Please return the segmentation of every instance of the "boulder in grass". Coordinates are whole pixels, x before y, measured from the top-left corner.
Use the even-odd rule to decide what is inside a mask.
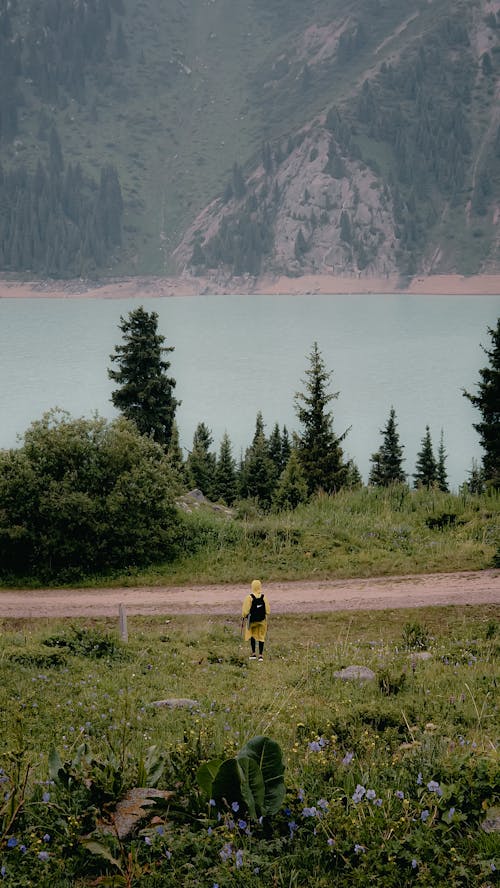
[[[481,829],[487,833],[500,833],[500,807],[490,807],[487,811],[485,820],[481,824]]]
[[[342,680],[349,681],[349,680],[368,681],[376,679],[376,675],[369,667],[353,665],[333,673],[333,676]]]
[[[151,819],[154,813],[155,801],[159,799],[167,801],[175,795],[174,791],[159,790],[155,788],[137,787],[128,791],[124,798],[118,802],[109,822],[102,821],[98,825],[101,835],[115,835],[120,839],[124,839],[130,836],[138,826]]]
[[[170,698],[163,700],[153,701],[151,705],[161,708],[164,707],[172,709],[183,708],[192,709],[199,706],[199,704],[197,700],[186,698]]]

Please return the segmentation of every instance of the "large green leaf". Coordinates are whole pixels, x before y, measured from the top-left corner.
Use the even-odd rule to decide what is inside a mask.
[[[255,762],[261,771],[264,785],[264,797],[261,813],[270,815],[277,813],[283,803],[286,792],[283,776],[284,772],[284,766],[281,749],[278,743],[265,736],[258,736],[251,739],[240,751],[237,757],[238,761],[247,758]]]
[[[196,779],[201,789],[209,798],[212,797],[212,785],[222,763],[222,760],[218,759],[213,759],[201,765],[198,769],[196,775]]]
[[[250,817],[255,818],[261,815],[264,798],[264,786],[262,774],[256,761],[247,757],[239,757],[226,760],[221,765],[212,785],[212,795],[217,803],[223,803],[229,807],[236,802]]]
[[[237,763],[243,774],[243,779],[241,785],[242,794],[250,816],[255,817],[261,816],[264,812],[265,789],[263,776],[260,768],[254,759],[238,754]]]

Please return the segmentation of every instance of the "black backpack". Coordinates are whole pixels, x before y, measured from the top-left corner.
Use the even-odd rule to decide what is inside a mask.
[[[252,601],[248,619],[249,623],[260,622],[264,621],[266,618],[266,608],[264,598],[264,596],[257,597],[251,592]]]

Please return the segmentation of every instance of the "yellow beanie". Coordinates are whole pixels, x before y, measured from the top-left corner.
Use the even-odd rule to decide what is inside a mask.
[[[261,581],[259,580],[253,580],[251,585],[252,593],[256,594],[257,595],[261,594],[262,590]]]

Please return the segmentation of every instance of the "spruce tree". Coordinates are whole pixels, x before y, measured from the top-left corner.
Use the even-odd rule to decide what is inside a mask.
[[[339,437],[333,432],[333,415],[327,409],[329,402],[337,398],[339,393],[329,393],[327,389],[333,372],[326,370],[317,342],[314,342],[312,350],[309,356],[310,365],[306,373],[307,379],[303,381],[305,388],[305,393],[298,392],[295,396],[295,407],[298,418],[303,427],[302,433],[295,436],[298,456],[304,472],[309,494],[321,490],[332,492],[345,485],[347,478],[347,467],[344,463],[341,444],[349,430],[347,430]]]
[[[273,504],[278,509],[295,509],[301,502],[305,502],[308,496],[307,485],[302,467],[295,450],[292,450],[290,457],[280,477],[273,496]]]
[[[425,434],[421,442],[421,449],[417,455],[416,468],[413,476],[415,489],[421,486],[429,488],[437,482],[437,463],[434,456],[431,436],[428,424],[425,430]]]
[[[234,503],[237,498],[238,492],[238,481],[235,461],[232,454],[232,446],[229,436],[226,431],[221,440],[215,473],[214,490],[214,498],[222,501],[230,506]]]
[[[252,445],[247,449],[241,469],[240,478],[241,493],[244,498],[255,499],[264,511],[270,508],[276,480],[275,467],[269,455],[268,444],[259,420],[262,418],[259,412],[257,419],[257,426]]]
[[[389,417],[385,427],[381,431],[383,441],[380,448],[371,458],[372,466],[369,478],[369,483],[376,486],[388,486],[394,483],[405,483],[406,475],[402,469],[403,455],[403,448],[400,443],[397,428],[395,409],[391,406]]]
[[[483,350],[489,359],[489,366],[480,369],[479,373],[478,394],[472,394],[464,390],[463,393],[479,411],[482,417],[482,421],[473,425],[474,429],[478,432],[481,446],[484,452],[482,461],[484,479],[496,488],[500,488],[500,316],[496,328],[488,328],[488,332],[491,337],[492,346],[489,350],[483,346]]]
[[[156,312],[149,313],[141,306],[129,313],[128,318],[121,317],[119,326],[123,335],[123,344],[115,347],[115,353],[109,357],[118,365],[118,370],[108,369],[108,376],[120,386],[112,392],[111,399],[115,407],[135,423],[141,433],[150,436],[168,450],[176,408],[181,403],[174,398],[173,390],[176,384],[175,380],[166,374],[171,364],[163,358],[164,354],[174,351],[173,347],[164,347],[165,337],[158,333],[158,316]]]
[[[209,429],[204,422],[200,422],[196,428],[193,437],[192,449],[188,456],[185,467],[188,483],[191,487],[200,489],[207,498],[212,498],[214,494],[214,489],[216,465],[216,456],[210,449],[213,442],[213,438]]]
[[[437,456],[436,479],[440,490],[444,492],[448,492],[449,488],[446,468],[445,463],[447,456],[444,445],[444,434],[442,429],[441,432],[440,441],[438,449]]]

